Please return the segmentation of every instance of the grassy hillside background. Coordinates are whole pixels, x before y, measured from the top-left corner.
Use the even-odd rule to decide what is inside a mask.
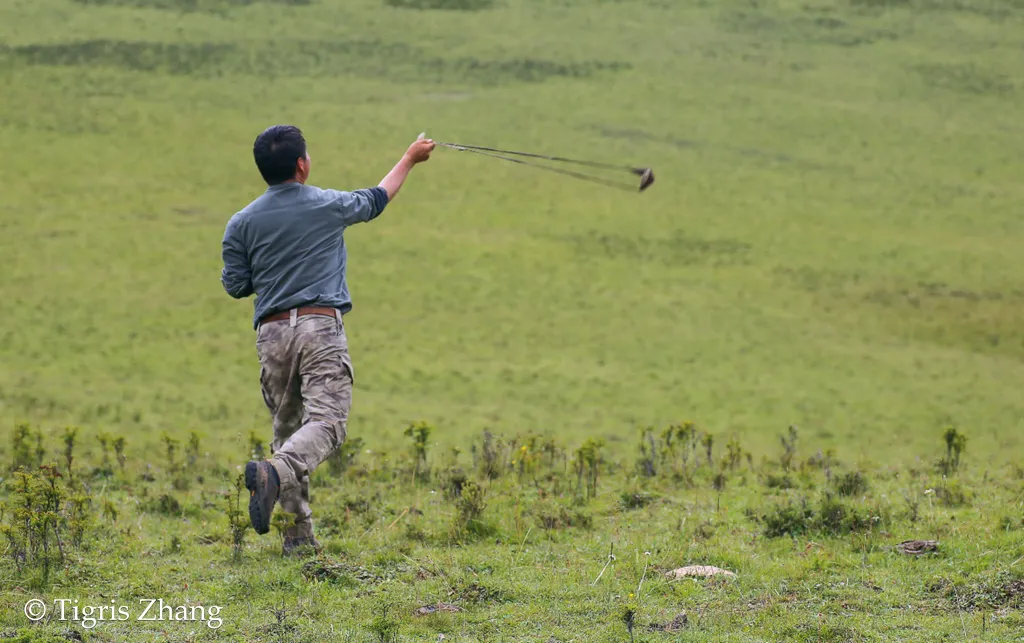
[[[60,1],[6,2],[2,9],[4,191],[2,253],[5,258],[2,417],[116,428],[137,436],[196,427],[214,438],[265,425],[247,303],[233,303],[219,288],[219,242],[227,218],[263,190],[250,155],[254,135],[270,123],[297,123],[309,137],[316,184],[344,188],[374,185],[422,129],[435,138],[653,165],[659,181],[648,194],[632,195],[442,149],[418,171],[385,218],[349,232],[354,312],[347,320],[358,377],[352,432],[391,437],[405,421],[425,417],[455,436],[481,427],[614,437],[636,426],[691,418],[754,441],[796,422],[832,441],[915,454],[943,422],[971,427],[985,452],[1011,451],[1024,422],[1021,218],[1022,15],[1010,2],[843,3],[465,2],[478,10],[416,10],[375,2]]]
[[[1024,445],[1024,181],[1024,5],[1018,0],[676,1],[672,0],[8,0],[0,4],[0,166],[5,182],[0,194],[0,436],[23,420],[54,434],[68,424],[127,437],[130,457],[157,466],[160,436],[199,433],[211,461],[229,469],[244,461],[250,430],[271,437],[259,387],[250,301],[233,302],[219,285],[221,235],[228,218],[264,190],[250,154],[254,137],[271,123],[296,123],[309,139],[314,184],[346,190],[377,184],[415,136],[652,166],[658,182],[643,195],[621,192],[443,148],[415,174],[382,218],[346,232],[354,310],[346,319],[357,379],[349,433],[375,449],[405,447],[404,426],[420,418],[434,425],[432,445],[465,444],[484,429],[503,434],[547,433],[573,448],[588,437],[604,437],[616,457],[633,453],[638,428],[693,420],[725,441],[736,437],[756,458],[777,453],[779,433],[796,424],[809,451],[837,448],[848,461],[892,465],[940,456],[942,427],[953,424],[970,437],[968,452],[979,471],[1019,461]],[[85,439],[82,458],[99,457],[96,445]]]

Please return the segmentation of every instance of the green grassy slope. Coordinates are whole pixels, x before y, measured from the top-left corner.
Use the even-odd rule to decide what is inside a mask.
[[[444,150],[418,172],[384,219],[350,232],[351,280],[357,307],[348,322],[359,377],[352,431],[385,436],[408,419],[426,417],[456,435],[486,425],[502,430],[544,429],[568,435],[608,434],[688,416],[752,439],[793,422],[858,446],[920,447],[921,432],[949,421],[983,431],[987,451],[1018,445],[1024,399],[1018,393],[1024,355],[1021,226],[1021,12],[1008,3],[881,5],[870,3],[799,3],[500,2],[479,11],[420,11],[367,2],[274,3],[57,0],[7,3],[0,11],[4,83],[0,136],[6,155],[2,252],[6,264],[1,416],[138,430],[199,428],[213,436],[263,424],[247,303],[233,303],[220,291],[218,243],[226,219],[262,190],[249,153],[254,134],[272,122],[297,122],[310,138],[316,184],[346,188],[374,184],[418,131],[453,140],[653,164],[660,180],[648,194],[630,195]]]

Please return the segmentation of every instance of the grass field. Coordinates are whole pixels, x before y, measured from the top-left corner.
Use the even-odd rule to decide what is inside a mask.
[[[30,598],[132,603],[143,597],[224,605],[224,627],[150,623],[72,624],[86,640],[438,640],[476,641],[775,640],[1022,640],[1024,579],[1024,217],[1024,4],[1019,0],[723,0],[8,0],[0,4],[1,296],[0,431],[8,541],[0,576],[0,636],[59,636],[68,623],[29,624],[21,609]],[[357,375],[349,436],[363,440],[350,463],[317,474],[313,512],[329,551],[311,567],[279,557],[279,541],[251,534],[233,548],[225,495],[257,438],[270,440],[255,356],[251,301],[231,301],[220,286],[220,241],[227,218],[263,191],[250,151],[257,132],[280,121],[299,125],[309,139],[315,185],[345,189],[375,185],[419,132],[444,140],[654,166],[658,183],[640,196],[439,148],[379,220],[348,230],[349,280],[356,308],[345,319]],[[85,535],[49,576],[17,557],[17,501],[45,502],[42,492],[18,492],[14,463],[61,465],[61,486],[90,500],[84,515],[60,505],[59,523]],[[663,572],[694,562],[736,570],[734,580],[668,581]],[[680,449],[641,437],[689,420],[698,428]],[[939,554],[916,558],[893,552],[907,538],[939,539]],[[433,427],[422,463],[402,431],[419,419]],[[464,475],[486,487],[487,507],[479,516],[454,480]],[[950,425],[969,440],[955,472],[942,436]],[[464,611],[416,618],[412,610],[440,600]],[[685,609],[689,623],[676,634],[650,631]],[[495,466],[484,476],[484,430],[495,436]],[[69,473],[60,436],[79,426]],[[15,428],[22,421],[40,430],[41,451]],[[779,443],[791,424],[800,436],[788,452]],[[857,472],[868,481],[849,490],[839,481]],[[586,489],[591,463],[599,474],[595,498]],[[123,465],[110,449],[116,436],[125,438]],[[621,616],[635,609],[632,634]],[[699,441],[711,434],[712,458]]]

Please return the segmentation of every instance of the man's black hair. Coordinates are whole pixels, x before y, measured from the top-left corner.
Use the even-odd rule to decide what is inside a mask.
[[[276,125],[267,129],[258,136],[254,142],[253,151],[256,164],[261,174],[268,185],[279,184],[294,178],[297,170],[297,161],[306,156],[306,142],[299,128],[289,125]]]

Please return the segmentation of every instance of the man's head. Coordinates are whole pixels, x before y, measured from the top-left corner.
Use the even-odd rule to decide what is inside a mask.
[[[274,185],[293,180],[303,184],[309,176],[311,162],[307,152],[305,140],[299,128],[289,125],[276,125],[267,129],[256,138],[253,149],[256,164],[267,185]]]

